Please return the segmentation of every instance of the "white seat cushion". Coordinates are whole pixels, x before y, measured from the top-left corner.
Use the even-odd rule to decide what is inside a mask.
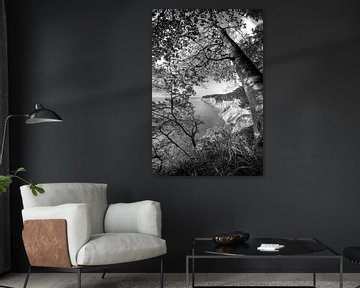
[[[89,241],[79,250],[77,258],[77,265],[102,265],[123,263],[147,259],[166,254],[166,241],[155,236],[137,233],[104,233],[102,234],[95,234],[91,236]]]

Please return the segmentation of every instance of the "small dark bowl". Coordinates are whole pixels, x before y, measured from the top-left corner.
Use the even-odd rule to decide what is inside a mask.
[[[221,235],[216,235],[212,237],[212,239],[216,244],[221,245],[231,245],[235,243],[236,243],[237,239],[237,235],[235,234],[219,234]]]
[[[251,235],[247,232],[241,231],[234,231],[233,234],[235,234],[237,238],[237,242],[244,242],[248,240],[249,240],[250,236]]]

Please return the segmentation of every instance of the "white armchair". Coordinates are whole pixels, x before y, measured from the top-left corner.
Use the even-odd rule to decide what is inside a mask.
[[[166,241],[161,238],[161,211],[159,202],[147,201],[107,205],[106,184],[83,183],[54,183],[38,185],[45,189],[45,194],[33,196],[28,185],[22,186],[21,191],[24,208],[22,212],[24,224],[23,237],[24,244],[30,264],[29,270],[24,284],[26,288],[31,271],[35,268],[43,267],[78,273],[78,287],[81,288],[81,271],[106,270],[118,264],[149,259],[159,257],[161,261],[161,287],[163,287],[163,280],[162,257],[167,252]]]

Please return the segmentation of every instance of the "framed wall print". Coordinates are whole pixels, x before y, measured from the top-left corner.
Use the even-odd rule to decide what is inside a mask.
[[[263,109],[263,11],[259,9],[154,9],[152,13],[152,174],[159,176],[260,176],[263,172],[263,136],[264,132]]]

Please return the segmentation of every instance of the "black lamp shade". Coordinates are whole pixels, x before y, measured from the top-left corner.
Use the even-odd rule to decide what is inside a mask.
[[[51,110],[43,107],[44,106],[40,104],[36,104],[35,106],[35,110],[29,114],[26,121],[24,122],[27,124],[34,124],[50,122],[61,122],[63,121],[61,117],[58,114]]]

